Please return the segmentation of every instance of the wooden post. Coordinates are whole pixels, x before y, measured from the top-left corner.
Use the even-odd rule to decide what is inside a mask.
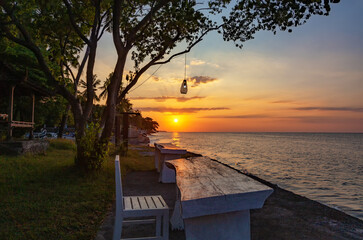
[[[123,144],[124,155],[126,156],[127,155],[128,147],[128,133],[129,123],[128,114],[123,114],[123,127],[122,129],[123,141],[122,145]]]
[[[34,137],[33,133],[34,129],[34,124],[35,108],[35,96],[33,92],[32,97],[32,127],[30,131],[29,138],[29,140],[32,140]]]
[[[116,115],[115,122],[115,145],[118,146],[120,145],[121,132],[120,131],[120,116],[118,115]]]
[[[12,128],[13,112],[13,108],[14,92],[15,86],[11,86],[10,91],[8,113],[8,134],[7,139],[10,140],[12,139]]]

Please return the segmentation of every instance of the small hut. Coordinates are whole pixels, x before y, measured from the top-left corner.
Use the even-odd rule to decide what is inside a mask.
[[[43,97],[51,95],[51,92],[44,87],[29,78],[28,72],[29,71],[25,70],[21,73],[13,70],[8,66],[4,62],[0,61],[0,94],[2,101],[7,101],[7,111],[3,112],[5,108],[0,108],[0,127],[7,130],[7,140],[11,140],[13,136],[13,128],[25,128],[30,129],[29,139],[33,139],[34,120],[35,96],[39,96]],[[28,96],[31,103],[30,105],[31,115],[29,119],[25,119],[21,121],[14,120],[14,99],[25,96]],[[3,105],[6,103],[4,102],[1,104]]]

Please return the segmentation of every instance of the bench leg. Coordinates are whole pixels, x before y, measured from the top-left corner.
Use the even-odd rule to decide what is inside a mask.
[[[156,235],[157,237],[161,236],[161,225],[162,217],[161,215],[157,215],[156,218]]]
[[[169,211],[168,209],[166,210],[165,211],[163,215],[163,234],[162,239],[167,240],[169,240]]]
[[[198,217],[194,218],[184,219],[186,239],[188,240],[197,239],[220,240],[250,240],[250,217],[249,210],[220,214]]]
[[[170,220],[172,230],[184,230],[184,223],[182,217],[181,207],[180,196],[180,192],[178,187],[176,187],[176,200],[172,216]]]
[[[159,165],[160,171],[159,182],[166,183],[176,183],[176,180],[175,169],[170,168],[165,165],[165,161],[170,160],[172,160],[180,158],[182,156],[179,154],[161,154],[160,158],[159,159]]]
[[[165,163],[163,163],[161,168],[161,172],[159,176],[160,180],[159,181],[163,183],[176,183],[176,180],[175,169],[170,169],[172,168],[167,167]]]

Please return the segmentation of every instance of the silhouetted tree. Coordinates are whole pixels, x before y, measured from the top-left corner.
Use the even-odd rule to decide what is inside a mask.
[[[223,0],[212,0],[199,3],[194,0],[176,0],[172,1],[162,0],[129,1],[115,0],[95,0],[91,1],[75,0],[54,0],[50,1],[38,0],[0,0],[0,35],[31,50],[35,56],[50,85],[70,103],[75,120],[77,148],[77,164],[83,168],[89,168],[90,164],[81,141],[85,134],[85,127],[91,113],[95,96],[93,85],[94,70],[98,41],[106,30],[111,32],[117,56],[112,76],[109,80],[106,105],[102,115],[104,126],[95,144],[95,149],[101,149],[107,145],[114,123],[117,105],[150,67],[170,62],[174,57],[188,52],[201,41],[209,32],[216,31],[222,34],[224,40],[235,42],[236,46],[242,47],[243,42],[252,39],[256,32],[262,30],[276,31],[280,29],[291,31],[291,28],[303,24],[314,14],[327,15],[330,10],[329,0],[241,0],[237,1]],[[86,70],[87,99],[84,104],[77,95],[81,73]],[[126,62],[131,59],[134,64],[133,70],[128,73],[126,80],[124,73]],[[67,88],[67,81],[72,81],[73,89]],[[123,81],[127,84],[120,92]],[[177,45],[185,49],[178,52]],[[80,59],[83,50],[84,56]]]

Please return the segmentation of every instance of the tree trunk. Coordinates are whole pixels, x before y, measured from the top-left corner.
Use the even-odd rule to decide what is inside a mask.
[[[62,117],[61,123],[60,123],[58,131],[58,138],[62,138],[65,126],[67,122],[69,111],[71,109],[71,105],[69,104],[68,104],[64,113]]]
[[[105,110],[105,114],[103,114],[104,119],[101,120],[105,122],[101,137],[100,141],[103,142],[108,142],[110,137],[112,133],[112,129],[114,125],[116,110],[117,101],[118,97],[118,93],[121,86],[122,79],[125,63],[126,61],[127,51],[123,56],[119,57],[115,67],[113,77],[112,75],[111,81],[108,87],[108,93],[107,102]]]
[[[85,134],[85,124],[86,120],[84,118],[81,104],[78,102],[79,103],[74,103],[71,105],[71,109],[74,117],[75,125],[75,132],[76,152],[75,164],[78,168],[83,170],[87,170],[88,159],[85,155],[85,153],[84,148],[81,143],[82,138]]]

